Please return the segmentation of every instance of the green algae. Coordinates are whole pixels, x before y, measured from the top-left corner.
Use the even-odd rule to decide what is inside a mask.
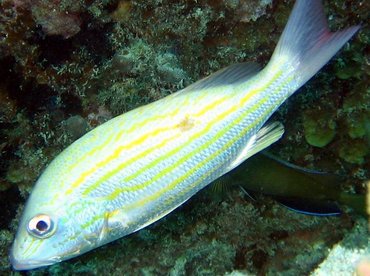
[[[342,144],[339,150],[339,156],[346,161],[350,163],[357,164],[362,164],[365,162],[365,158],[370,152],[369,145],[365,141],[357,139],[352,139],[349,144]]]
[[[358,138],[363,138],[368,135],[369,131],[370,117],[370,111],[364,111],[366,112],[352,114],[352,116],[347,118],[348,135],[353,139]]]
[[[314,111],[310,112],[306,112],[303,117],[303,121],[304,133],[307,143],[313,146],[318,147],[324,147],[330,143],[334,139],[336,132],[336,127],[335,116],[329,112],[323,112]]]
[[[14,235],[12,231],[4,229],[1,229],[0,232],[0,273],[2,272],[9,271],[10,269],[10,265],[8,259],[8,251],[14,238]]]

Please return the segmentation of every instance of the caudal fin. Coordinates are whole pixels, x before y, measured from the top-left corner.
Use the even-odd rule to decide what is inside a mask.
[[[330,60],[343,45],[359,30],[360,26],[354,26],[338,32],[330,32],[324,12],[321,0],[297,0],[294,7],[291,15],[271,59],[270,66],[278,66],[282,64],[286,64],[286,69],[294,72],[297,83],[296,90],[307,81]]]
[[[339,202],[351,208],[358,214],[362,215],[366,217],[366,196],[364,195],[355,194],[341,193],[339,197]]]

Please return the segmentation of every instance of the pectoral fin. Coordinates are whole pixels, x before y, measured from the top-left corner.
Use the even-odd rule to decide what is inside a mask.
[[[284,126],[279,122],[274,122],[263,127],[253,136],[250,139],[245,147],[240,153],[238,157],[228,166],[227,172],[233,169],[239,165],[247,159],[257,153],[263,150],[281,138],[284,132]]]

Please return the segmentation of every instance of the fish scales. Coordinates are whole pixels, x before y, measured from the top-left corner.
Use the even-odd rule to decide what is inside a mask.
[[[170,97],[146,106],[147,112],[140,110],[138,116],[135,110],[119,117],[110,124],[103,125],[104,129],[95,129],[103,136],[98,139],[107,142],[100,145],[101,149],[89,148],[91,137],[77,141],[73,147],[87,151],[75,154],[85,161],[88,157],[92,160],[89,164],[71,159],[72,165],[68,166],[62,155],[60,161],[62,167],[59,169],[61,178],[72,185],[68,186],[64,184],[66,196],[71,193],[77,197],[90,195],[106,201],[107,211],[94,216],[81,226],[82,231],[92,226],[97,220],[115,213],[118,208],[132,217],[137,216],[137,225],[146,220],[154,220],[180,204],[221,174],[223,170],[235,157],[248,139],[246,132],[260,127],[264,122],[260,120],[262,111],[274,112],[269,106],[276,106],[276,101],[285,97],[284,91],[286,84],[281,87],[281,80],[274,76],[270,83],[258,78],[248,86],[254,86],[247,94],[240,98],[238,90],[246,87],[237,87],[232,91],[226,91],[216,97],[214,91],[202,91],[188,95],[185,93],[175,97]],[[183,106],[174,115],[168,117],[163,111],[173,113],[171,109],[162,107],[171,106]],[[182,126],[183,120],[190,120],[193,125],[190,129],[184,131]],[[275,97],[271,97],[267,85],[278,88]],[[196,108],[189,111],[184,102],[196,102]],[[131,136],[135,128],[136,119],[140,125],[140,131]],[[134,226],[125,225],[126,231],[131,232],[136,230]],[[161,108],[162,116],[156,116],[155,110]],[[120,129],[119,133],[114,135],[114,129]],[[113,136],[126,139],[109,139]],[[83,205],[78,211],[82,214]],[[88,177],[89,181],[82,182]],[[131,124],[125,125],[129,120]]]
[[[212,156],[209,152],[221,147],[222,136],[224,141],[229,141],[228,132],[232,132],[236,135],[242,136],[240,130],[240,121],[245,120],[257,123],[253,117],[246,117],[240,105],[252,106],[245,100],[264,89],[256,88],[248,96],[238,101],[237,93],[228,91],[219,98],[215,98],[211,91],[203,91],[204,95],[197,92],[195,100],[198,107],[190,113],[187,108],[179,109],[174,116],[162,115],[159,119],[155,117],[151,119],[143,114],[145,124],[141,124],[141,117],[133,115],[132,120],[138,119],[142,132],[132,137],[128,136],[122,141],[118,139],[106,145],[102,150],[107,150],[107,155],[102,155],[96,152],[97,156],[90,168],[86,168],[85,163],[83,168],[75,167],[77,172],[76,179],[66,193],[71,193],[74,188],[75,192],[86,196],[90,194],[95,197],[103,197],[108,200],[113,200],[120,196],[125,203],[130,202],[130,198],[124,196],[124,192],[142,192],[147,198],[155,190],[160,189],[166,191],[170,190],[164,182],[171,183],[170,187],[174,188],[182,182],[174,180],[168,177],[174,170],[185,171],[189,174],[199,174],[202,169],[208,170],[211,165],[207,162],[202,162],[204,168],[198,165],[198,170],[194,171],[192,158],[200,158],[196,156]],[[184,101],[189,101],[189,95],[184,94],[184,96],[172,97],[165,101],[175,101],[174,106],[183,106]],[[130,130],[124,129],[125,116],[121,116],[118,124],[122,129],[119,137],[123,133],[130,135]],[[216,123],[225,125],[216,135],[211,132],[211,127]],[[148,108],[152,109],[172,104],[160,101]],[[257,102],[254,106],[256,106],[255,117],[258,117],[259,110],[264,107],[262,103]],[[91,181],[84,184],[81,190],[78,189],[83,180],[89,177]],[[139,194],[131,194],[131,201],[137,201]],[[192,129],[184,130],[183,123],[190,125]],[[233,115],[233,110],[239,110],[240,116]],[[108,128],[117,128],[115,121]],[[183,179],[176,172],[173,177]],[[230,121],[229,117],[233,117],[230,122],[223,123],[223,119]],[[231,160],[234,155],[225,152]],[[113,211],[117,208],[117,204],[112,204]],[[187,166],[188,170],[183,170],[180,166]],[[96,173],[96,178],[92,177],[98,170],[103,173]],[[148,114],[154,114],[149,109]],[[247,121],[244,125],[251,125]],[[83,164],[78,160],[76,164]],[[173,112],[170,108],[167,112]],[[223,103],[225,109],[221,108]],[[230,105],[230,101],[235,103]],[[138,165],[137,160],[141,160]],[[143,129],[147,126],[147,130]]]

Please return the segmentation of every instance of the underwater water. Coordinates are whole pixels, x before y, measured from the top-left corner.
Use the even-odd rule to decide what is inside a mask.
[[[68,261],[32,271],[18,272],[12,269],[8,256],[26,200],[35,182],[47,164],[65,148],[88,131],[119,114],[168,95],[221,68],[237,62],[253,61],[264,65],[268,62],[292,9],[294,1],[275,0],[201,1],[173,1],[169,0],[133,1],[92,1],[0,0],[0,258],[0,275],[164,275],[222,275],[226,274],[339,275],[351,275],[359,260],[370,254],[370,243],[366,216],[345,207],[341,216],[308,216],[293,211],[279,204],[274,197],[261,193],[251,199],[235,184],[216,195],[212,189],[203,190],[166,217],[135,233]],[[299,167],[345,176],[345,181],[338,183],[338,189],[351,194],[364,195],[370,174],[370,147],[369,28],[368,21],[370,6],[369,1],[323,0],[331,29],[336,30],[360,24],[361,29],[324,68],[278,109],[271,119],[282,122],[285,128],[285,136],[268,150],[275,156]]]

